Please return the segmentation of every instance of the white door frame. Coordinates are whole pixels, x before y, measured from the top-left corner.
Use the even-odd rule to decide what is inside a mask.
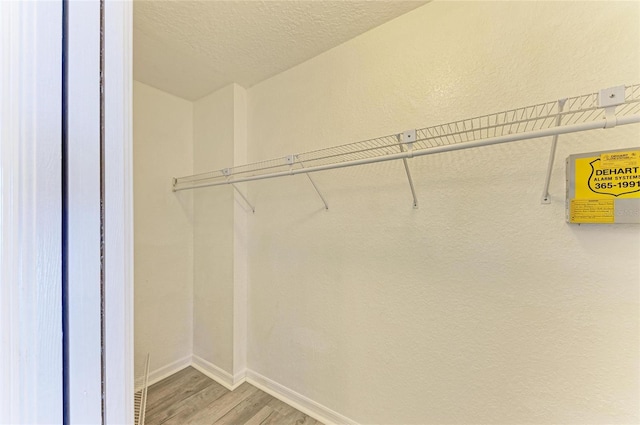
[[[60,0],[49,2],[0,2],[0,260],[0,423],[61,423],[62,409],[61,237],[61,163],[60,159],[61,109],[60,105],[62,8]]]
[[[62,1],[0,2],[0,381],[0,423],[63,423],[62,342],[62,226],[61,165]],[[104,5],[105,29],[105,158],[105,363],[105,423],[120,424],[133,423],[133,256],[131,83],[132,79],[132,5],[130,1],[106,1]],[[99,208],[82,197],[95,198],[95,168],[85,166],[96,162],[97,149],[82,145],[95,136],[96,128],[93,122],[96,74],[92,68],[100,51],[95,39],[99,26],[94,26],[97,7],[70,2],[69,65],[70,82],[69,99],[71,166],[69,172],[74,184],[69,186],[69,247],[69,355],[71,424],[101,418],[100,394],[97,386],[100,367],[95,331],[100,317],[96,309],[96,233],[94,229]],[[93,91],[87,95],[82,88],[84,84]]]
[[[66,269],[63,268],[63,280],[66,276],[67,343],[68,357],[66,370],[68,407],[68,419],[71,424],[98,424],[102,422],[102,371],[101,304],[101,245],[100,126],[101,106],[100,87],[100,30],[101,20],[100,1],[82,2],[71,1],[66,4],[68,17],[66,51],[67,86],[66,155],[66,206],[63,200],[63,208],[66,212],[67,232],[67,249],[63,248],[63,259],[66,254]]]
[[[105,5],[105,139],[106,191],[105,195],[106,237],[106,288],[105,292],[106,338],[106,418],[108,424],[133,423],[134,377],[134,358],[133,269],[134,265],[133,246],[133,164],[132,82],[133,78],[132,67],[133,48],[132,43],[132,1],[106,0]]]
[[[104,423],[120,424],[133,422],[133,314],[132,141],[131,112],[132,90],[131,2],[105,1],[102,12],[100,2],[69,1],[68,6],[68,125],[68,167],[68,247],[69,387],[69,419],[72,424]],[[101,130],[100,66],[100,38],[101,12],[104,17],[104,134]],[[104,191],[104,269],[101,273],[101,191]],[[104,293],[104,324],[101,320],[101,297]],[[102,136],[104,148],[101,157],[100,141]],[[106,356],[101,355],[103,341]],[[102,378],[103,371],[105,379],[103,389]],[[103,167],[101,185],[101,162]]]

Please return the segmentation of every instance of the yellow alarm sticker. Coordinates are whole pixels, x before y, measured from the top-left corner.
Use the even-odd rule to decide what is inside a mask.
[[[611,169],[616,168],[621,168],[632,167],[637,166],[640,156],[640,151],[629,151],[627,152],[620,152],[602,153],[600,156],[600,166],[603,168],[607,168]]]
[[[613,199],[608,200],[604,199],[572,199],[570,206],[570,214],[569,221],[572,223],[614,223],[615,219],[614,212],[615,205]]]
[[[607,153],[592,157],[582,158],[577,158],[575,162],[575,199],[615,199],[640,198],[640,150]]]

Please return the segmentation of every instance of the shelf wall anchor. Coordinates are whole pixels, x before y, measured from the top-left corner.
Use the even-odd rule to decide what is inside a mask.
[[[413,152],[413,143],[416,139],[416,130],[411,130],[405,131],[402,135],[398,134],[397,138],[400,149],[403,152]],[[403,162],[413,199],[413,208],[418,210],[418,202],[410,170],[408,163],[407,158],[402,158]]]
[[[605,109],[605,128],[614,128],[617,124],[617,118],[615,112],[617,106],[625,103],[625,86],[618,86],[600,90],[598,97],[598,106]]]
[[[553,168],[553,164],[554,164],[558,138],[559,134],[554,134],[552,138],[552,142],[550,150],[549,159],[541,203],[544,204],[549,204],[551,203],[549,191],[550,181]],[[563,98],[558,100],[558,112],[556,120],[556,127],[560,126],[561,122],[562,114],[567,98]]]

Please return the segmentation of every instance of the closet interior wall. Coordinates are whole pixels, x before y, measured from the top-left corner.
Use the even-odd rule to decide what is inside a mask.
[[[639,126],[632,126],[560,136],[551,185],[551,205],[540,205],[551,137],[416,158],[409,161],[420,206],[415,210],[401,161],[316,173],[312,175],[330,204],[328,213],[303,175],[248,183],[248,197],[257,208],[248,221],[249,247],[248,368],[360,423],[583,423],[638,422],[640,233],[637,225],[575,226],[564,223],[565,157],[574,153],[638,146]],[[618,84],[634,84],[640,74],[640,4],[600,2],[433,2],[249,89],[249,163],[342,144],[590,92]]]
[[[232,350],[233,330],[233,237],[234,233],[233,192],[229,191],[195,191],[194,269],[194,355],[226,371],[231,371],[233,364]],[[198,172],[211,164],[222,167],[226,163],[234,163],[233,98],[232,84],[194,103],[194,169]]]
[[[177,367],[189,364],[192,352],[193,336],[193,193],[174,194],[163,180],[168,172],[175,170],[193,171],[193,103],[138,82],[134,81],[133,93],[134,181],[134,266],[135,366],[136,376],[142,375],[147,354],[150,353],[150,367],[152,380],[172,372]]]
[[[135,172],[157,189],[167,211],[137,211],[149,195],[136,184],[136,236],[158,229],[138,224],[154,214],[171,230],[152,244],[136,244],[136,259],[156,257],[158,267],[172,267],[163,252],[186,254],[184,272],[156,277],[177,287],[154,295],[159,305],[193,302],[193,309],[171,310],[161,320],[177,320],[194,334],[192,353],[181,351],[191,343],[174,337],[165,346],[149,344],[165,362],[154,367],[180,364],[183,354],[231,386],[245,375],[275,383],[358,423],[633,423],[639,419],[640,231],[637,225],[567,225],[564,220],[564,158],[570,154],[638,146],[640,130],[637,125],[560,136],[551,185],[551,205],[540,205],[551,139],[538,139],[416,158],[409,161],[421,208],[411,209],[411,196],[401,162],[388,162],[313,174],[330,206],[328,213],[303,175],[247,183],[243,188],[257,211],[250,214],[229,185],[172,193],[169,178],[258,161],[591,92],[615,85],[636,83],[640,72],[640,2],[432,2],[248,89],[230,85],[192,104],[192,144],[177,137],[165,143],[174,156],[155,169]],[[140,270],[136,261],[136,340],[160,338],[156,316],[140,307],[139,291],[152,291],[153,266]],[[147,87],[134,95],[151,96]],[[136,166],[145,159],[136,152]]]
[[[241,204],[235,202],[233,189],[218,191],[212,188],[194,193],[195,201],[194,244],[194,334],[193,360],[195,365],[209,371],[216,370],[216,377],[231,387],[246,368],[246,295],[247,289],[246,268],[246,225],[247,213]],[[194,103],[194,169],[196,173],[215,167],[246,162],[247,123],[246,90],[236,84],[231,84]]]

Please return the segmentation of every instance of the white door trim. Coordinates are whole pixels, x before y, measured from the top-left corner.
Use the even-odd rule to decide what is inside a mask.
[[[62,1],[0,3],[0,423],[63,423],[62,316],[62,205],[61,201],[62,63]],[[106,406],[106,417],[109,424],[133,424],[133,241],[132,186],[131,60],[132,6],[130,1],[107,1],[105,5],[106,78],[106,318]],[[70,284],[70,298],[87,301],[92,305],[71,307],[70,314],[73,320],[70,357],[71,387],[70,407],[72,423],[95,416],[99,410],[96,403],[96,372],[99,368],[94,341],[84,346],[78,343],[82,334],[95,329],[95,292],[77,292],[79,285]],[[98,47],[94,42],[95,27],[82,25],[82,8],[71,1],[70,6],[80,14],[70,16],[70,33],[91,58],[70,58],[71,83],[94,84],[95,75],[85,75],[81,68],[92,65]],[[95,157],[94,147],[81,146],[82,137],[95,133],[93,119],[80,110],[82,103],[73,103],[70,113],[74,120],[71,127],[78,139],[70,141],[80,157]],[[69,199],[79,209],[81,192],[93,197],[95,171],[78,164],[70,177],[77,183]],[[69,261],[69,276],[78,279],[95,274],[95,263],[84,266],[79,255]],[[71,214],[70,225],[93,227],[82,214]],[[81,233],[75,233],[74,256],[83,244]],[[80,94],[71,91],[69,101],[81,102]],[[85,255],[95,261],[94,245]],[[81,41],[83,30],[94,35]],[[93,245],[96,236],[92,232],[87,239]],[[87,6],[90,15],[95,16],[94,6]],[[82,370],[88,371],[87,380],[81,379]],[[92,205],[88,221],[95,219]],[[77,397],[86,390],[85,397]]]
[[[108,1],[105,5],[105,169],[106,197],[105,201],[106,283],[105,305],[106,335],[105,347],[106,353],[106,418],[108,424],[133,423],[134,374],[133,365],[134,354],[133,331],[133,216],[132,83],[132,1]]]
[[[68,356],[68,379],[69,419],[71,424],[99,424],[102,420],[101,316],[100,257],[101,236],[100,231],[100,15],[100,2],[67,2],[68,23],[67,78],[67,214],[68,228],[67,232]]]
[[[43,2],[0,2],[0,263],[0,423],[62,423],[62,413],[61,204],[61,97],[62,1]]]

